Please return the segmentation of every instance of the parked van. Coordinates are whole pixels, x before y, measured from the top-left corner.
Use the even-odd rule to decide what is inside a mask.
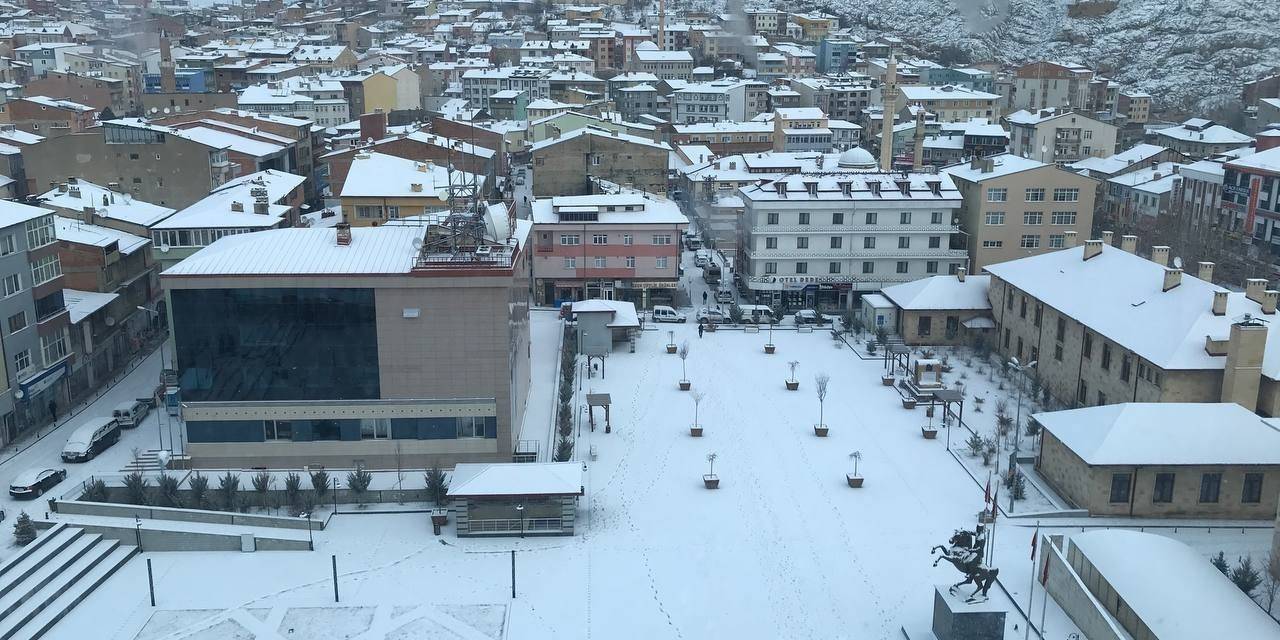
[[[695,266],[704,267],[711,263],[711,257],[709,252],[705,249],[701,249],[696,251],[694,260]]]
[[[150,404],[142,400],[135,400],[122,403],[115,407],[112,414],[122,428],[133,428],[139,425],[149,412],[150,408]]]
[[[764,324],[768,324],[775,321],[772,310],[767,305],[739,305],[740,310],[742,311],[744,323]]]
[[[663,305],[655,305],[651,313],[652,318],[654,322],[666,322],[685,323],[687,320],[686,316],[675,311],[672,307]]]
[[[119,440],[120,432],[120,425],[114,417],[99,417],[90,419],[77,428],[70,437],[60,456],[65,462],[84,462],[92,459]]]

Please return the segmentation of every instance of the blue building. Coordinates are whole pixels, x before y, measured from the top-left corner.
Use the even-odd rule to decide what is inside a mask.
[[[175,88],[178,93],[204,93],[208,91],[209,79],[207,75],[211,70],[200,68],[175,69]],[[161,75],[157,73],[146,73],[144,77],[144,93],[162,93]]]
[[[851,70],[856,63],[863,41],[860,39],[848,36],[827,36],[819,42],[816,65],[817,73],[841,73]]]

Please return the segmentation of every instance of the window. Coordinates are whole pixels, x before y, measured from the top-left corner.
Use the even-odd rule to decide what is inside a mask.
[[[1051,213],[1050,225],[1072,225],[1076,224],[1077,218],[1077,212],[1073,211],[1055,211]]]
[[[863,261],[862,266],[862,273],[867,274],[875,273],[874,272],[875,263],[872,261]]]
[[[867,212],[865,215],[865,225],[874,225],[878,224],[878,212]]]
[[[829,262],[829,274],[837,274],[841,273],[841,263],[836,261]]]
[[[43,357],[45,367],[51,366],[68,355],[65,333],[62,330],[54,334],[46,336],[41,336],[41,346]]]
[[[1128,503],[1130,499],[1131,479],[1131,474],[1127,473],[1112,473],[1109,503]]]
[[[592,239],[592,244],[597,245],[608,245],[608,238],[607,234],[593,234]]]
[[[54,223],[52,214],[25,222],[25,228],[27,236],[28,251],[50,244],[56,240],[56,236],[54,230]]]
[[[601,163],[601,154],[590,154],[592,166],[599,166]]]
[[[19,274],[13,274],[4,278],[4,294],[6,297],[16,294],[22,290],[22,286]]]
[[[806,225],[810,224],[810,214],[807,212],[800,212],[798,215],[798,224],[802,225]]]
[[[900,224],[906,225],[911,224],[912,218],[912,212],[900,212]]]
[[[457,438],[483,438],[485,431],[485,418],[478,416],[466,416],[457,418]]]
[[[928,240],[928,247],[931,249],[936,249],[940,248],[940,244],[941,236],[931,236]]]
[[[367,219],[378,218],[382,218],[382,208],[379,206],[365,206],[361,205],[355,207],[357,218]]]
[[[282,440],[291,441],[293,437],[292,422],[285,420],[263,420],[265,440]]]
[[[15,372],[19,374],[23,373],[31,367],[31,358],[29,350],[24,350],[15,354],[13,357]]]
[[[625,267],[634,269],[636,266],[636,258],[633,256],[627,256],[624,260]]]
[[[771,212],[767,214],[767,225],[777,225],[779,222],[779,214],[775,212]]]
[[[1222,477],[1221,473],[1215,472],[1213,473],[1205,473],[1202,475],[1199,500],[1200,503],[1217,503],[1219,500]]]
[[[655,260],[655,268],[660,269],[668,269],[668,258],[664,256],[665,257],[657,257]]]
[[[1054,356],[1055,360],[1059,361],[1063,361],[1063,353],[1064,349],[1062,344],[1056,344],[1054,348]]]
[[[908,273],[908,268],[909,266],[907,261],[897,261],[896,266],[896,273],[900,274],[904,274]]]
[[[25,311],[21,311],[8,318],[8,331],[11,333],[15,333],[27,327],[27,320],[25,315]]]
[[[1004,348],[1008,349],[1010,342],[1011,332],[1009,328],[1005,328],[1004,331],[1003,342]]]
[[[565,246],[574,246],[580,244],[580,236],[577,234],[560,234],[560,245]]]
[[[838,249],[842,248],[842,237],[834,236],[830,238],[830,249]]]
[[[874,249],[876,245],[876,238],[872,236],[864,237],[864,249]]]
[[[1079,188],[1055,188],[1053,194],[1053,202],[1077,202],[1079,198]]]
[[[1065,247],[1065,234],[1050,234],[1048,237],[1048,246],[1051,248],[1061,248]]]
[[[1034,311],[1033,322],[1034,326],[1039,327],[1041,326],[1043,314],[1043,305],[1037,304]],[[1036,358],[1031,358],[1034,360]]]
[[[1025,202],[1041,202],[1045,200],[1045,188],[1029,188],[1025,190]]]
[[[389,418],[366,418],[360,420],[360,429],[361,439],[390,439],[390,426],[391,422]]]
[[[807,274],[807,262],[800,261],[795,264],[795,274]]]
[[[898,241],[898,249],[906,249],[910,248],[910,236],[899,236]]]
[[[936,274],[938,271],[938,261],[926,261],[926,273],[931,274]]]
[[[982,240],[982,248],[1001,248],[1003,245],[1003,240]]]
[[[844,222],[844,212],[834,212],[832,215],[832,225],[842,225]]]
[[[931,212],[931,224],[935,224],[935,225],[943,223],[943,212]]]
[[[623,234],[623,246],[629,246],[633,245],[633,234]]]
[[[1121,359],[1121,363],[1119,375],[1122,381],[1128,381],[1130,378],[1130,373],[1132,361],[1130,355],[1127,353],[1123,353]]]
[[[400,217],[399,210],[399,206],[387,206],[387,214],[389,219],[397,219]]]
[[[1026,249],[1030,249],[1039,248],[1041,237],[1037,234],[1025,234],[1021,236],[1020,247]]]
[[[765,237],[765,249],[777,249],[777,237]]]
[[[796,238],[796,249],[809,249],[809,238],[807,237],[801,236]]]
[[[1242,486],[1241,503],[1256,504],[1261,502],[1263,479],[1263,473],[1245,473]]]
[[[764,262],[764,272],[767,274],[777,274],[777,262]]]
[[[1082,350],[1084,358],[1092,358],[1092,348],[1093,342],[1092,335],[1086,330],[1084,334]]]
[[[1037,211],[1029,211],[1023,213],[1023,225],[1041,225],[1043,222],[1043,212]]]
[[[1154,480],[1153,499],[1153,503],[1172,503],[1174,486],[1175,474],[1171,473],[1157,473]]]
[[[672,245],[672,236],[669,234],[660,234],[652,236],[652,245]]]
[[[595,256],[593,262],[594,268],[601,269],[606,268],[607,264],[607,258],[604,256]]]
[[[922,337],[931,335],[931,323],[932,317],[927,315],[921,315],[918,319],[917,334]]]
[[[56,253],[39,259],[31,264],[33,287],[41,285],[62,275],[61,267],[59,257]]]
[[[569,270],[576,269],[576,257],[565,257],[564,260],[564,268]]]
[[[1107,398],[1105,394],[1099,389],[1096,393],[1096,403],[1099,407],[1107,404]]]
[[[987,188],[987,202],[1007,202],[1007,188]]]
[[[1080,379],[1079,383],[1077,397],[1077,402],[1081,405],[1086,404],[1087,400],[1088,386],[1086,381]]]
[[[1025,295],[1021,297],[1019,304],[1019,314],[1021,318],[1025,319],[1027,316],[1027,312],[1028,306],[1027,302],[1027,298]]]
[[[0,256],[13,254],[16,250],[14,236],[12,235],[6,235],[0,238]]]
[[[989,226],[996,226],[1003,225],[1005,220],[1005,216],[1004,212],[995,211],[991,211],[985,213],[985,224]]]

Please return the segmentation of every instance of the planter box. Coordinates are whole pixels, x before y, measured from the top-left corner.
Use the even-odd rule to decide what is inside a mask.
[[[817,437],[828,437],[829,427],[825,425],[814,425],[814,432]]]
[[[916,407],[917,401],[913,398],[902,398],[902,404],[905,409],[912,410]]]
[[[669,354],[677,354],[677,345],[673,344],[667,344],[666,347],[666,352]]]
[[[798,390],[799,382],[791,380],[787,380],[785,383],[786,389],[792,391]]]
[[[852,474],[846,474],[847,482],[849,487],[854,488],[861,488],[863,485],[864,478],[860,476],[856,476]]]
[[[933,417],[935,414],[935,404],[930,404],[926,406],[926,417]]]
[[[444,526],[448,521],[448,510],[443,508],[432,509],[430,516],[433,526],[437,527]]]
[[[893,386],[896,378],[892,375],[882,375],[881,378],[882,385],[887,386]]]
[[[703,478],[704,482],[705,489],[718,489],[719,485],[719,480],[718,476],[711,474],[704,474]]]
[[[772,344],[765,344],[764,347],[764,352],[767,354],[774,354],[776,350],[776,346]]]
[[[703,433],[703,427],[700,425],[690,425],[690,435],[693,437],[702,437]]]
[[[938,429],[934,427],[921,427],[922,434],[925,439],[936,439]]]
[[[681,380],[683,381],[679,381],[679,389],[683,391],[688,391],[691,387],[691,382],[686,380]]]

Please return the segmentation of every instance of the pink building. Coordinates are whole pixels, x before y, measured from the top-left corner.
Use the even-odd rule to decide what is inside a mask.
[[[677,287],[682,235],[689,223],[675,202],[638,194],[569,196],[538,199],[533,202],[534,242],[533,272],[537,302],[546,305],[593,298],[631,301],[639,308],[671,303]]]

